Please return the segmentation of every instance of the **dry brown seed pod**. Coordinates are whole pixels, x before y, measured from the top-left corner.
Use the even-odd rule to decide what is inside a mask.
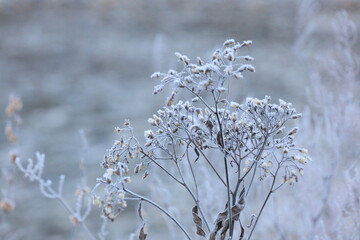
[[[4,200],[3,198],[0,202],[0,209],[5,212],[7,212],[7,213],[12,211],[15,207],[15,203],[9,199],[4,198]]]

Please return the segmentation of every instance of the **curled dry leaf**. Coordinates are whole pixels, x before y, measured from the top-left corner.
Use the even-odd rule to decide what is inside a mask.
[[[219,145],[220,146],[222,147],[220,148],[224,148],[223,137],[222,138],[222,133],[219,131],[217,134],[217,142]]]
[[[210,135],[212,135],[213,127],[214,127],[213,123],[209,120],[207,120],[206,123],[207,128],[209,129]]]
[[[200,155],[200,154],[197,148],[194,148],[194,150],[197,156],[194,162],[195,162],[199,159]]]
[[[217,233],[221,228],[221,232],[220,239],[223,240],[226,238],[226,234],[229,229],[229,224],[228,211],[226,210],[224,212],[219,213],[215,222],[215,227],[213,231],[211,232],[209,240],[216,240]],[[232,222],[239,220],[240,214],[243,209],[244,209],[245,205],[245,188],[243,188],[240,194],[240,198],[238,202],[231,208],[232,214]],[[245,235],[244,234],[242,229],[242,233],[241,236]],[[228,205],[226,203],[225,209],[226,209]]]
[[[145,179],[149,174],[149,172],[147,171],[145,171],[142,178]]]
[[[138,207],[138,215],[142,222],[144,221],[142,214],[142,203],[140,200]]]
[[[241,212],[243,208],[239,205],[241,204],[238,204],[238,203],[234,205],[231,209],[232,213],[233,221],[235,221],[239,220],[240,212]]]
[[[147,236],[147,235],[144,231],[145,223],[141,228],[139,232],[139,240],[145,240]]]
[[[241,230],[241,232],[239,240],[243,240],[245,231],[242,225],[243,224],[240,224]]]
[[[202,236],[206,236],[206,234],[202,227],[202,219],[199,217],[198,212],[198,208],[196,205],[192,210],[193,220],[196,226],[197,234],[198,235]]]
[[[213,231],[211,233],[209,240],[216,240],[216,237],[217,233],[223,226],[228,214],[227,209],[226,211],[219,213],[216,220],[215,221],[215,227]]]
[[[147,236],[147,235],[144,231],[145,223],[143,223],[143,225],[140,230],[139,233],[139,240],[145,240]],[[142,222],[144,222],[144,219],[142,215],[142,203],[140,200],[138,207],[137,212],[138,210],[138,215]]]

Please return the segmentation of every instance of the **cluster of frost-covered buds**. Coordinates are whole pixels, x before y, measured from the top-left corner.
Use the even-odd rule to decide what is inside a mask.
[[[235,102],[231,102],[231,107],[237,109],[238,113],[243,115],[241,119],[247,119],[238,123],[242,128],[242,132],[246,135],[236,135],[242,139],[250,138],[253,147],[247,148],[249,152],[259,148],[265,142],[261,156],[257,160],[251,157],[245,161],[246,167],[243,169],[246,174],[249,171],[253,162],[257,161],[258,165],[263,171],[263,175],[259,178],[261,179],[269,173],[273,175],[276,170],[280,168],[284,170],[282,181],[284,184],[287,180],[291,184],[298,181],[298,174],[303,176],[303,170],[302,165],[311,160],[306,149],[296,147],[294,140],[294,136],[297,132],[298,128],[294,128],[286,134],[284,133],[285,127],[285,123],[290,119],[297,119],[301,117],[292,106],[292,104],[279,99],[279,104],[275,104],[271,103],[271,98],[267,96],[262,100],[255,98],[247,98],[245,104],[241,105]],[[273,167],[273,163],[276,163],[276,167]],[[247,126],[247,132],[245,126]]]
[[[226,41],[221,49],[217,49],[213,54],[211,62],[206,63],[198,57],[196,63],[191,63],[188,57],[179,53],[176,53],[178,60],[184,64],[184,68],[182,71],[178,72],[174,70],[170,70],[166,73],[155,72],[151,77],[154,78],[161,78],[161,83],[154,88],[154,94],[160,93],[167,84],[172,83],[175,85],[171,94],[167,101],[168,107],[174,103],[174,99],[180,88],[186,88],[198,94],[202,93],[204,91],[226,91],[224,84],[227,78],[232,77],[239,79],[243,77],[242,74],[245,71],[255,72],[255,68],[251,64],[243,63],[244,61],[248,62],[253,60],[253,57],[240,55],[240,49],[246,46],[250,46],[253,42],[247,41],[240,43],[232,39]]]
[[[136,139],[132,134],[132,128],[129,121],[125,120],[123,128],[115,127],[114,132],[124,134],[127,132],[130,133],[127,137],[122,136],[120,140],[116,140],[105,156],[101,164],[105,171],[102,177],[98,179],[98,182],[106,185],[103,196],[93,195],[93,203],[100,206],[103,210],[103,214],[112,220],[127,206],[126,197],[124,187],[131,182],[130,171],[128,164],[130,159],[139,157],[141,150]],[[143,168],[141,164],[136,165],[135,174],[143,170]]]
[[[92,200],[93,198],[93,205],[98,205],[101,209],[102,207],[103,214],[111,220],[113,221],[115,218],[121,211],[122,210],[127,207],[127,203],[125,197],[126,196],[124,191],[122,190],[119,190],[115,191],[111,191],[106,194],[102,198],[96,195],[93,195]]]
[[[245,103],[241,104],[232,102],[217,110],[221,117],[221,122],[220,126],[213,109],[205,108],[203,109],[195,106],[196,101],[179,101],[177,104],[165,107],[148,119],[148,123],[157,130],[146,130],[144,135],[146,140],[145,146],[151,153],[156,149],[171,155],[172,144],[176,144],[180,145],[193,144],[200,149],[219,149],[231,157],[238,164],[245,163],[243,170],[246,173],[251,170],[251,166],[256,162],[258,167],[261,168],[264,177],[275,172],[277,168],[284,168],[284,177],[289,180],[290,185],[293,181],[297,181],[297,175],[293,172],[296,170],[301,176],[303,173],[303,169],[300,165],[304,164],[310,159],[307,155],[307,150],[302,148],[297,148],[293,140],[298,128],[294,128],[285,135],[283,132],[285,128],[284,124],[290,119],[297,119],[302,116],[290,104],[280,99],[278,104],[271,103],[271,98],[268,96],[261,100],[254,98],[248,98]],[[219,134],[224,135],[220,142]],[[263,148],[262,152],[259,156],[258,151]]]

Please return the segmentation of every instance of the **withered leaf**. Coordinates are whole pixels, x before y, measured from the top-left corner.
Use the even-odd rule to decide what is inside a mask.
[[[209,130],[211,135],[212,135],[212,131],[214,126],[212,122],[211,123],[210,119],[208,119],[205,124],[206,124],[206,125]]]
[[[147,171],[145,171],[142,178],[145,179],[149,174],[149,172]]]
[[[231,209],[232,213],[232,217],[233,221],[237,221],[239,219],[240,213],[241,212],[243,208],[241,208],[240,204],[235,204]]]
[[[141,221],[144,221],[142,214],[142,203],[140,200],[138,207],[138,216],[140,217]]]
[[[221,240],[225,240],[226,234],[229,228],[229,219],[228,219],[223,223],[223,227],[221,233]]]
[[[211,233],[209,240],[216,240],[216,236],[218,231],[222,228],[225,220],[226,220],[228,213],[229,212],[226,211],[219,213],[216,220],[215,221],[215,227],[214,229]]]
[[[244,203],[245,201],[245,187],[243,187],[242,191],[240,192],[239,199],[240,197],[239,202],[240,203]]]
[[[199,159],[200,155],[200,154],[197,148],[194,148],[194,150],[197,156],[194,162],[195,162]]]
[[[196,226],[196,231],[197,231],[196,233],[201,236],[205,236],[206,234],[202,227],[202,219],[199,217],[198,212],[198,207],[196,206],[194,206],[192,210],[193,220]]]
[[[217,134],[217,142],[223,149],[224,147],[223,138],[222,137],[222,133],[219,131]]]
[[[241,223],[240,222],[241,229],[241,233],[239,239],[239,240],[243,240],[244,234],[245,232],[243,227]]]
[[[143,225],[140,230],[139,233],[139,240],[145,240],[147,236],[147,234],[145,234],[144,229],[145,225]]]
[[[245,189],[243,186],[242,192],[241,190],[240,197],[238,203],[240,210],[241,212],[245,207]]]

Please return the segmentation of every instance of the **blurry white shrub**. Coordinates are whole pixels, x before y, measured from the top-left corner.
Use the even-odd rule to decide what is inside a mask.
[[[296,194],[289,195],[281,194],[277,200],[277,214],[266,215],[269,229],[277,229],[280,234],[279,239],[307,239],[355,240],[360,239],[359,214],[360,205],[359,168],[360,144],[359,140],[360,134],[360,100],[358,95],[359,89],[359,58],[356,54],[355,44],[357,39],[357,31],[354,23],[345,11],[338,12],[332,21],[326,21],[332,24],[332,32],[325,42],[317,33],[320,27],[320,21],[315,14],[321,7],[320,1],[314,0],[302,1],[299,10],[299,35],[296,45],[296,53],[306,66],[311,82],[307,90],[309,106],[304,117],[298,125],[305,131],[297,141],[311,149],[314,161],[308,170],[303,184],[297,188]],[[297,214],[297,224],[293,224],[286,215],[290,212]],[[281,201],[285,198],[289,201]],[[277,227],[274,221],[277,220]]]
[[[316,236],[320,239],[360,239],[360,229],[357,222],[360,217],[357,210],[348,215],[347,206],[351,203],[352,207],[360,208],[359,196],[353,188],[360,189],[356,184],[358,176],[359,167],[360,145],[358,140],[360,136],[360,123],[355,119],[360,119],[360,109],[358,93],[359,89],[358,72],[358,56],[354,53],[353,46],[357,38],[357,33],[355,25],[348,17],[347,12],[338,12],[333,23],[333,47],[329,49],[320,56],[315,56],[315,64],[310,67],[311,83],[308,94],[309,102],[313,112],[312,118],[305,119],[302,125],[309,132],[313,132],[312,139],[312,150],[317,153],[315,168],[323,170],[319,173],[312,172],[310,181],[318,183],[318,188],[313,192],[316,200],[309,207],[313,212],[309,214],[311,229],[308,236]],[[354,181],[347,181],[350,177]],[[354,198],[359,198],[355,202]]]

